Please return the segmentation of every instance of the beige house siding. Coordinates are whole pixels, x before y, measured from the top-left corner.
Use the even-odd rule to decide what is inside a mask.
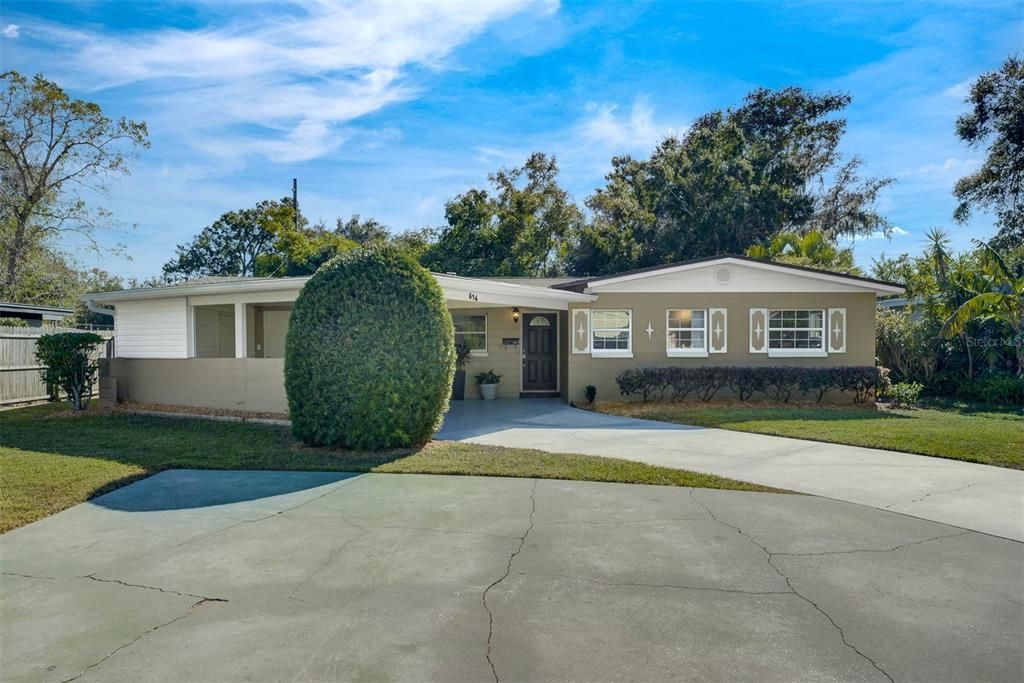
[[[497,398],[518,398],[520,394],[522,373],[522,344],[524,343],[522,331],[522,317],[518,323],[513,321],[511,307],[482,308],[459,308],[451,309],[451,314],[478,315],[487,315],[487,356],[473,356],[467,368],[466,399],[479,399],[479,393],[475,379],[476,374],[492,369],[502,377],[498,390]],[[565,311],[558,312],[559,360],[560,387],[564,385],[567,380],[567,369],[564,346],[565,324]],[[519,339],[519,345],[506,347],[502,342],[507,338]],[[521,314],[543,311],[523,308]]]
[[[118,399],[159,404],[196,406],[223,409],[284,413],[288,411],[284,383],[284,359],[231,358],[152,359],[114,358],[110,360],[106,374],[117,378]]]
[[[875,364],[875,293],[624,293],[602,294],[590,309],[632,309],[632,358],[609,358],[593,357],[589,354],[569,354],[568,398],[578,400],[587,384],[594,384],[598,390],[598,396],[606,400],[618,400],[620,392],[614,378],[625,369],[649,367],[753,366],[869,366]],[[750,353],[749,311],[753,308],[780,309],[818,309],[845,308],[847,313],[846,353],[831,353],[827,357],[781,358],[762,353]],[[666,353],[666,309],[694,309],[727,308],[727,352],[711,354],[705,358],[688,358],[668,357]],[[649,339],[645,330],[649,322],[654,331]],[[581,309],[575,305],[570,312]]]

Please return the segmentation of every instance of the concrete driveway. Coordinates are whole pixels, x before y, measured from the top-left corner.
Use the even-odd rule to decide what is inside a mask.
[[[865,507],[813,497],[574,482],[403,475],[173,471],[160,474],[0,537],[0,676],[11,681],[460,680],[682,680],[1011,681],[1024,677],[1019,635],[1024,629],[1024,547],[1019,543]]]
[[[875,507],[1024,542],[1024,471],[881,450],[698,427],[692,427],[591,413],[568,406],[555,399],[453,402],[438,438],[507,446],[615,457],[708,473]]]

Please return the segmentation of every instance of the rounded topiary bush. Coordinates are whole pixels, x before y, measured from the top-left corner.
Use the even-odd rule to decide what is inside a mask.
[[[288,330],[285,359],[285,384],[294,434],[305,443],[361,449],[377,449],[425,444],[439,427],[451,390],[455,361],[452,325],[442,290],[431,274],[413,259],[387,247],[346,252],[323,265],[306,284],[294,304]]]

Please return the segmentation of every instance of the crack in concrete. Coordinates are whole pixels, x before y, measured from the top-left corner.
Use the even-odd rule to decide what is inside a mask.
[[[895,506],[900,505],[908,505],[922,501],[934,495],[950,495],[987,482],[975,482],[952,490],[946,491],[936,491],[928,493],[918,498],[908,501],[906,503],[898,502],[887,505],[882,509],[890,509]]]
[[[538,480],[534,478],[530,496],[531,506],[528,521],[528,525],[524,533],[519,539],[519,545],[509,556],[505,571],[501,576],[486,587],[482,595],[483,606],[488,615],[488,628],[486,658],[492,672],[495,683],[500,681],[495,665],[492,659],[492,645],[494,629],[494,618],[493,613],[488,604],[487,597],[490,590],[505,580],[511,572],[512,564],[516,556],[522,551],[527,537],[533,529],[536,509],[536,492]]]
[[[839,555],[863,553],[887,553],[896,551],[904,548],[947,538],[955,537],[975,532],[965,530],[959,532],[941,535],[915,541],[900,544],[886,548],[870,548],[835,551],[828,551],[807,553],[785,552],[771,552],[772,557],[778,556],[805,557]]]
[[[368,529],[363,529],[362,533],[348,539],[337,547],[319,567],[299,583],[288,596],[288,600],[296,600],[304,603],[304,600],[295,597],[296,593],[308,584],[313,578],[321,573],[329,567],[347,546],[364,537],[372,532]]]
[[[188,597],[195,598],[203,602],[230,602],[225,598],[218,598],[189,593],[184,593],[170,589],[166,589],[155,586],[129,583],[118,579],[110,579],[98,577],[93,574],[81,576],[71,578],[85,579],[103,583],[111,583],[120,585],[126,587],[151,590],[163,593],[176,595],[182,597]]]
[[[61,683],[69,683],[80,678],[94,668],[102,664],[123,650],[129,647],[148,635],[162,628],[169,626],[190,616],[196,608],[201,606],[209,602],[227,602],[227,600],[212,598],[202,598],[188,607],[184,613],[168,621],[145,630],[126,643],[119,646],[102,658],[86,666],[81,672],[74,676],[63,680]]]
[[[789,576],[778,567],[773,561],[774,554],[759,542],[740,528],[719,519],[707,505],[696,497],[694,488],[689,490],[690,497],[704,509],[712,519],[724,526],[733,529],[754,545],[761,549],[765,554],[768,565],[783,579],[792,593],[810,605],[830,622],[839,634],[842,643],[866,661],[889,681],[894,683],[893,677],[879,666],[877,662],[859,649],[847,639],[844,629],[818,604],[795,589]]]
[[[119,579],[101,578],[94,574],[63,577],[58,577],[26,574],[11,572],[0,572],[0,575],[13,576],[24,578],[55,581],[64,580],[90,580],[95,582],[116,584],[125,587],[149,590],[185,597],[194,598],[202,602],[229,602],[228,599],[181,592],[171,589],[167,589],[156,586],[130,583]]]
[[[525,572],[516,572],[521,576],[532,576],[550,578],[561,578],[578,581],[582,581],[604,586],[619,587],[633,587],[663,589],[673,589],[716,592],[756,596],[769,595],[783,595],[790,596],[794,595],[794,591],[790,590],[762,591],[723,588],[682,584],[659,584],[639,582],[619,582],[607,581],[590,577],[580,577],[568,575]]]

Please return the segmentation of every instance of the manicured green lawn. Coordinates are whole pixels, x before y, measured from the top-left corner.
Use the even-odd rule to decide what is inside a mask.
[[[0,412],[0,532],[20,526],[156,472],[171,468],[301,470],[482,475],[567,479],[761,491],[773,490],[720,477],[602,457],[551,454],[538,451],[436,441],[421,449],[385,452],[360,452],[306,448],[297,444],[288,429],[266,425],[120,414],[104,415],[93,411],[81,416],[67,417],[55,416],[65,405],[47,405]]]
[[[941,409],[887,410],[864,407],[776,406],[725,406],[682,404],[617,402],[600,404],[596,408],[602,412],[654,420],[893,450],[982,463],[1019,469],[1024,468],[1024,415],[1019,412],[987,412],[963,407],[959,409]]]

